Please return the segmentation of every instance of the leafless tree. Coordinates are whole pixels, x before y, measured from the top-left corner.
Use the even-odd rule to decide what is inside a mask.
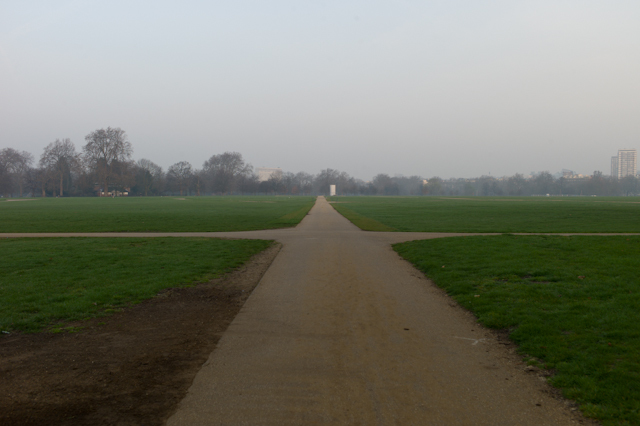
[[[147,159],[141,159],[136,163],[137,167],[136,176],[136,184],[144,191],[144,195],[147,196],[153,189],[157,189],[160,182],[163,176],[163,170],[160,166]]]
[[[7,188],[11,188],[13,183],[18,185],[20,198],[23,196],[23,188],[27,173],[33,161],[33,155],[25,151],[19,151],[12,148],[6,148],[0,151],[0,173],[4,172],[5,176],[5,184]]]
[[[296,180],[296,174],[289,172],[284,172],[281,177],[281,183],[286,194],[297,194],[299,190]]]
[[[300,193],[307,195],[311,194],[313,187],[313,175],[305,172],[299,172],[295,174],[295,179],[297,183]]]
[[[373,185],[376,189],[377,194],[382,195],[397,195],[399,191],[398,186],[394,181],[388,174],[380,173],[374,177],[373,181]]]
[[[548,171],[544,171],[537,174],[533,179],[534,189],[535,193],[540,195],[549,194],[555,194],[555,181],[552,175]]]
[[[11,186],[12,186],[11,177],[7,167],[1,160],[0,163],[0,194],[5,197],[7,193],[10,192]]]
[[[185,161],[181,161],[170,166],[167,173],[167,178],[179,189],[180,195],[183,195],[183,191],[188,190],[189,187],[193,178],[193,172],[191,164]]]
[[[527,184],[526,180],[522,174],[517,174],[517,173],[507,179],[507,191],[509,195],[516,196],[523,195]]]
[[[40,160],[40,167],[47,171],[59,182],[59,196],[63,196],[64,181],[66,177],[69,182],[72,171],[78,168],[80,163],[79,158],[79,154],[76,152],[75,145],[67,138],[62,140],[58,139],[46,146]]]
[[[315,177],[314,181],[315,191],[322,194],[329,194],[330,189],[330,185],[337,185],[340,174],[339,170],[328,168],[323,170]]]
[[[619,181],[621,191],[627,196],[633,195],[637,193],[639,185],[638,178],[632,175],[628,175],[623,178]]]
[[[200,196],[203,189],[206,178],[205,174],[204,174],[203,170],[200,169],[193,172],[193,179],[192,177],[193,184],[195,188],[196,194],[198,196]]]
[[[99,129],[88,134],[85,138],[86,144],[83,148],[84,158],[88,166],[96,175],[99,182],[103,185],[103,189],[105,196],[109,189],[109,183],[115,184],[119,184],[122,179],[123,175],[118,173],[123,171],[122,163],[127,163],[130,161],[133,151],[132,147],[124,130],[117,128],[108,127],[107,129]]]
[[[245,178],[251,175],[253,170],[252,166],[244,162],[241,154],[237,152],[226,152],[222,154],[214,155],[204,162],[203,167],[204,174],[206,175],[212,192],[225,194],[231,192],[236,189],[237,184],[240,179]]]

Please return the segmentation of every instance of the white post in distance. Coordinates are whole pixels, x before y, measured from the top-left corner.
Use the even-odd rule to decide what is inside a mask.
[[[336,194],[336,185],[330,185],[330,196],[335,196]]]

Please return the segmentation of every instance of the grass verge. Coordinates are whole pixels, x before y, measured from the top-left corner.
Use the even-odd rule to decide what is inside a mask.
[[[40,239],[0,239],[0,331],[18,330],[26,332],[35,332],[56,324],[51,330],[75,331],[63,324],[71,321],[82,320],[116,311],[122,307],[154,296],[162,289],[191,285],[217,277],[241,265],[254,255],[270,246],[273,242],[261,240],[228,240],[201,238],[44,238]]]
[[[410,261],[463,306],[472,311],[483,325],[496,329],[508,329],[512,340],[518,344],[521,351],[555,373],[549,382],[562,390],[566,397],[577,401],[585,415],[601,420],[605,425],[640,424],[640,281],[637,274],[640,269],[640,237],[630,236],[601,237],[519,236],[504,235],[489,237],[463,237],[409,242],[395,245],[395,251]]]
[[[362,229],[368,231],[383,230],[380,224],[396,231],[439,232],[517,233],[521,232],[586,233],[635,233],[640,232],[640,197],[632,197],[484,197],[334,197],[330,200],[342,202],[332,204],[335,209]],[[369,218],[371,222],[360,220],[361,217]]]
[[[397,229],[386,225],[376,220],[358,213],[342,206],[338,207],[334,204],[332,204],[335,209],[347,219],[355,225],[361,229],[367,231],[371,231],[390,232],[397,231]]]
[[[3,204],[0,214],[0,232],[171,232],[213,232],[270,229],[296,226],[315,203],[315,197],[253,197],[227,196],[225,197],[152,197],[88,198],[39,198],[29,202],[16,202]]]

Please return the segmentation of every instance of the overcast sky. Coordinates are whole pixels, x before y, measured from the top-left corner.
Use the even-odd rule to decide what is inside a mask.
[[[227,151],[238,151],[255,167],[280,167],[287,171],[316,173],[330,167],[369,181],[376,173],[449,177],[498,176],[566,168],[581,173],[610,172],[610,159],[620,148],[640,148],[640,2],[636,0],[375,1],[279,1],[249,0],[219,1],[60,1],[0,0],[0,148],[10,147],[31,152],[38,160],[44,147],[57,138],[70,138],[80,151],[88,132],[109,126],[125,129],[133,146],[135,159],[148,158],[164,167],[185,159],[199,169],[209,156]]]

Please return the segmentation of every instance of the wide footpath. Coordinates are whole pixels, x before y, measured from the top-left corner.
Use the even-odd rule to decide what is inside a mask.
[[[284,247],[196,377],[187,395],[167,423],[171,426],[183,425],[384,424],[421,425],[561,425],[578,423],[566,404],[550,395],[547,384],[534,374],[527,373],[523,364],[487,331],[477,325],[470,314],[458,307],[420,273],[391,249],[390,243],[445,236],[440,234],[410,233],[374,233],[361,231],[336,212],[322,196],[308,216],[294,229],[215,234],[228,237],[277,239]]]

